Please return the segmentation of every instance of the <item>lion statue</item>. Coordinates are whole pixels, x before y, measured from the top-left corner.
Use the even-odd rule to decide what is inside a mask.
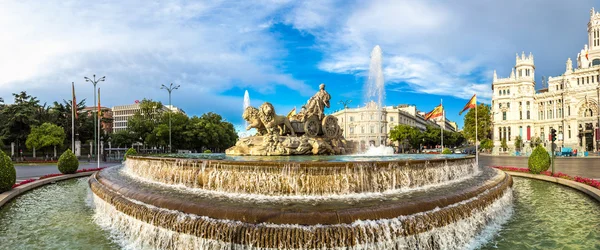
[[[260,136],[267,134],[267,131],[265,127],[259,117],[259,111],[257,108],[249,106],[245,109],[243,113],[242,118],[248,122],[248,127],[247,125],[246,130],[250,130],[252,128],[256,128],[257,130],[257,135],[262,135]]]
[[[275,129],[279,129],[279,134],[284,135],[289,132],[291,135],[295,136],[295,133],[288,118],[285,116],[280,116],[276,114],[273,106],[270,102],[265,102],[260,106],[258,115],[261,121],[269,134],[272,134],[276,132]]]

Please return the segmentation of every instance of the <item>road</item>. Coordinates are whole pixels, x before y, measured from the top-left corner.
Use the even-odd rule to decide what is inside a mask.
[[[596,179],[600,179],[600,158],[590,158],[575,157],[571,158],[556,158],[555,171],[564,173],[573,176],[581,176]],[[480,155],[480,165],[485,166],[510,166],[527,168],[527,162],[528,158],[524,157],[500,156]],[[28,165],[15,165],[18,180],[23,180],[42,176],[47,174],[60,173],[55,165],[27,166]],[[97,167],[96,163],[81,162],[79,169],[86,168],[95,168]],[[101,163],[100,166],[105,167],[117,165],[119,163]]]
[[[555,172],[561,172],[573,176],[578,176],[596,179],[600,179],[600,158],[569,157],[560,157],[556,158],[555,167]],[[479,164],[482,166],[509,166],[527,168],[528,157],[498,156],[480,155],[479,160]]]
[[[17,182],[20,181],[45,175],[50,174],[60,173],[56,165],[21,165],[15,164],[15,167],[17,175]],[[90,168],[97,168],[97,163],[80,162],[79,169]],[[101,163],[99,167],[106,167],[111,166],[118,165],[118,163]]]

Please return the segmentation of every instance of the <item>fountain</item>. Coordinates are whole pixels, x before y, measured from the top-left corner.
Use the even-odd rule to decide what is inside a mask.
[[[322,84],[318,93],[313,96],[298,114],[289,118],[277,115],[271,103],[265,103],[258,109],[251,107],[245,108],[244,119],[249,120],[249,127],[257,128],[257,135],[242,139],[224,155],[195,155],[172,157],[129,156],[123,166],[106,169],[92,176],[89,181],[95,206],[95,222],[122,238],[131,248],[192,249],[456,249],[468,245],[489,224],[510,216],[512,200],[512,178],[503,172],[492,168],[478,168],[473,157],[420,156],[426,158],[414,160],[405,155],[368,157],[343,155],[351,148],[343,137],[335,119],[322,113],[331,98]]]
[[[255,133],[254,129],[249,130],[243,129],[244,130],[235,128],[240,138],[245,138],[250,136],[254,134],[252,133]],[[250,98],[248,90],[245,90],[243,102],[243,110],[246,110],[251,105],[250,100]],[[245,121],[245,125],[244,128],[248,127],[248,121]]]

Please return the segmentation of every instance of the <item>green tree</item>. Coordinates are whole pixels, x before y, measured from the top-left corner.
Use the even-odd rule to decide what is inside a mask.
[[[520,135],[515,138],[514,145],[516,150],[519,151],[521,150],[521,147],[523,142],[521,137]]]
[[[402,153],[404,153],[404,149],[406,144],[408,144],[412,134],[413,128],[413,127],[404,124],[400,124],[396,126],[391,130],[390,131],[390,140],[395,141],[396,141],[401,145],[403,145],[402,148]]]
[[[188,126],[189,126],[190,120],[185,114],[181,113],[176,113],[172,112],[171,115],[171,131],[172,143],[173,149],[179,149],[188,148],[188,139],[185,134]],[[153,132],[157,137],[159,144],[167,146],[169,142],[169,113],[165,112],[162,117],[159,125],[155,127],[154,132]]]
[[[551,162],[550,156],[543,146],[539,145],[533,150],[533,151],[528,160],[528,167],[531,173],[538,174],[549,169]]]
[[[32,97],[23,91],[17,94],[13,94],[14,100],[14,105],[5,105],[2,109],[2,118],[0,122],[4,122],[1,127],[0,135],[7,141],[16,143],[17,151],[21,150],[32,126],[40,125],[39,117],[40,111],[42,107],[36,97]]]
[[[116,147],[130,147],[136,140],[135,136],[130,132],[125,130],[120,130],[122,131],[118,131],[111,134],[110,135],[111,144]]]
[[[33,148],[37,149],[41,149],[53,146],[62,146],[64,142],[66,136],[63,128],[51,123],[45,123],[40,126],[36,126],[32,127],[31,132],[28,136],[26,141],[26,145],[29,150]]]
[[[542,141],[540,137],[534,136],[530,138],[530,144],[531,148],[535,148],[542,143]]]
[[[478,139],[482,140],[485,138],[491,138],[491,119],[490,106],[485,104],[477,104],[477,129]],[[463,133],[465,138],[473,143],[475,140],[475,109],[470,109],[467,113],[464,118],[464,126]]]
[[[480,148],[488,151],[492,149],[493,147],[493,142],[492,140],[488,138],[484,138],[484,139],[480,141]]]
[[[501,148],[505,150],[509,147],[508,146],[507,143],[506,138],[503,138],[501,142]]]
[[[64,174],[75,174],[79,166],[79,162],[74,153],[69,149],[67,149],[59,158],[57,166],[59,171]]]
[[[213,152],[222,152],[226,149],[234,145],[238,138],[237,134],[234,127],[231,123],[222,120],[221,115],[210,112],[198,117],[195,116],[190,118],[188,128],[184,133],[188,141],[190,149],[194,149],[200,152],[209,149]]]
[[[78,115],[76,116],[75,125],[75,133],[76,139],[85,142],[89,140],[93,140],[94,134],[94,119],[92,113],[89,111],[85,111],[86,100],[85,99],[77,103],[76,107]],[[64,99],[62,103],[54,102],[50,110],[54,121],[53,122],[64,129],[66,133],[65,144],[71,145],[71,130],[73,113],[72,112],[72,102]],[[104,119],[102,122],[106,122]]]
[[[137,141],[141,142],[149,146],[157,146],[159,143],[158,137],[153,133],[154,129],[158,126],[161,120],[164,111],[162,103],[146,99],[143,99],[140,104],[140,110],[135,113],[128,121],[128,130],[132,132]]]

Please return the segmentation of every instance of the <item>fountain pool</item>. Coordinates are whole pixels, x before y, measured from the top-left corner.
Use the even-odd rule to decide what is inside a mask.
[[[600,205],[586,195],[572,189],[546,182],[515,177],[513,186],[514,204],[511,216],[500,226],[489,225],[486,230],[477,236],[466,249],[558,249],[567,247],[573,249],[599,249],[600,235],[597,230],[600,225]],[[23,249],[113,249],[134,248],[135,243],[129,242],[125,236],[110,227],[103,228],[94,222],[94,210],[87,178],[68,180],[36,189],[17,198],[0,209],[0,249],[14,249],[16,245]]]

